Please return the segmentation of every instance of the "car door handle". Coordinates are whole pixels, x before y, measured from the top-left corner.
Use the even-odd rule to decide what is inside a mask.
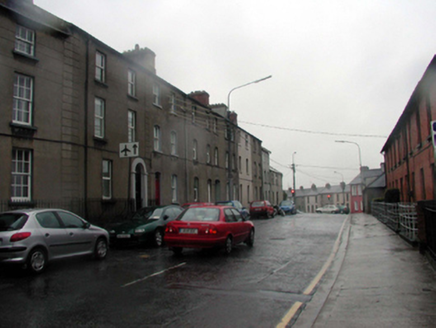
[[[49,237],[50,235],[51,234],[47,233],[46,232],[45,237]]]
[[[75,234],[72,232],[70,232],[69,235],[72,236]]]

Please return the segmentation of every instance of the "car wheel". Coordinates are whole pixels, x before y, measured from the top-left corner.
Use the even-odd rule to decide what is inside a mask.
[[[47,256],[45,251],[41,248],[34,248],[29,254],[27,260],[27,267],[32,273],[36,273],[37,274],[42,272],[45,270],[47,263]]]
[[[155,232],[154,237],[155,237],[154,241],[156,246],[159,247],[161,247],[163,244],[163,233],[161,229],[157,229]]]
[[[108,251],[108,245],[106,239],[102,237],[101,237],[97,239],[94,252],[94,257],[98,260],[102,260],[106,258]]]
[[[246,243],[249,247],[253,247],[254,243],[255,234],[254,229],[251,229],[248,237],[247,238]]]
[[[231,253],[232,249],[232,238],[229,236],[228,236],[225,242],[225,246],[224,250],[227,255]]]
[[[183,248],[181,247],[173,247],[172,250],[175,255],[181,255],[182,253]]]

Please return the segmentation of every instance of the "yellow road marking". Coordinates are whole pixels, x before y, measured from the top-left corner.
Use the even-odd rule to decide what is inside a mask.
[[[305,290],[303,293],[305,296],[311,294],[313,290],[319,282],[331,264],[339,248],[341,237],[346,223],[348,219],[348,216],[344,221],[342,225],[339,233],[331,253],[328,259],[320,271]],[[282,319],[282,321],[275,328],[285,328],[303,304],[302,302],[296,302],[286,314]]]

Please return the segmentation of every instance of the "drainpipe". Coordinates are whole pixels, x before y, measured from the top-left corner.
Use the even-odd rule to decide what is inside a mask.
[[[85,218],[88,219],[88,110],[88,96],[89,76],[88,78],[89,72],[89,43],[90,41],[88,37],[86,40],[85,64],[85,78],[84,110],[84,164],[84,204]]]

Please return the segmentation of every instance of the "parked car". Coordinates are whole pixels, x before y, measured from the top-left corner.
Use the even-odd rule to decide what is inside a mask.
[[[186,208],[196,206],[204,206],[215,205],[214,203],[210,202],[193,202],[189,203],[185,203],[181,206],[184,208]]]
[[[340,205],[338,206],[339,210],[339,213],[342,214],[349,214],[350,212],[350,211],[348,207],[344,205]]]
[[[330,213],[334,214],[335,213],[339,213],[339,208],[335,205],[325,205],[325,206],[317,208],[316,209],[316,213]]]
[[[0,264],[21,264],[35,274],[45,270],[47,263],[53,260],[74,256],[92,254],[97,259],[103,259],[107,256],[108,250],[109,236],[106,230],[89,223],[82,218],[70,212],[59,209],[27,209],[0,213]]]
[[[286,214],[296,214],[296,208],[294,203],[290,200],[284,200],[280,202],[279,206],[285,213]]]
[[[219,205],[223,205],[232,206],[236,208],[241,214],[244,219],[248,219],[249,215],[249,211],[237,200],[230,200],[228,201],[219,201],[214,204]]]
[[[258,201],[253,201],[250,205],[250,210],[249,210],[251,218],[260,217],[274,218],[275,213],[274,209],[270,202],[266,200],[260,200]]]
[[[166,206],[153,206],[141,208],[128,220],[117,224],[110,227],[109,231],[111,242],[116,245],[135,243],[153,243],[158,247],[162,246],[165,227],[167,223],[175,219],[183,212],[183,208],[177,205],[168,205]]]
[[[181,254],[184,248],[223,248],[226,254],[230,253],[234,245],[245,242],[250,248],[254,243],[255,230],[253,222],[243,219],[239,211],[230,206],[216,206],[200,207],[194,207],[186,209],[177,219],[167,224],[164,238],[165,242],[175,254]]]

